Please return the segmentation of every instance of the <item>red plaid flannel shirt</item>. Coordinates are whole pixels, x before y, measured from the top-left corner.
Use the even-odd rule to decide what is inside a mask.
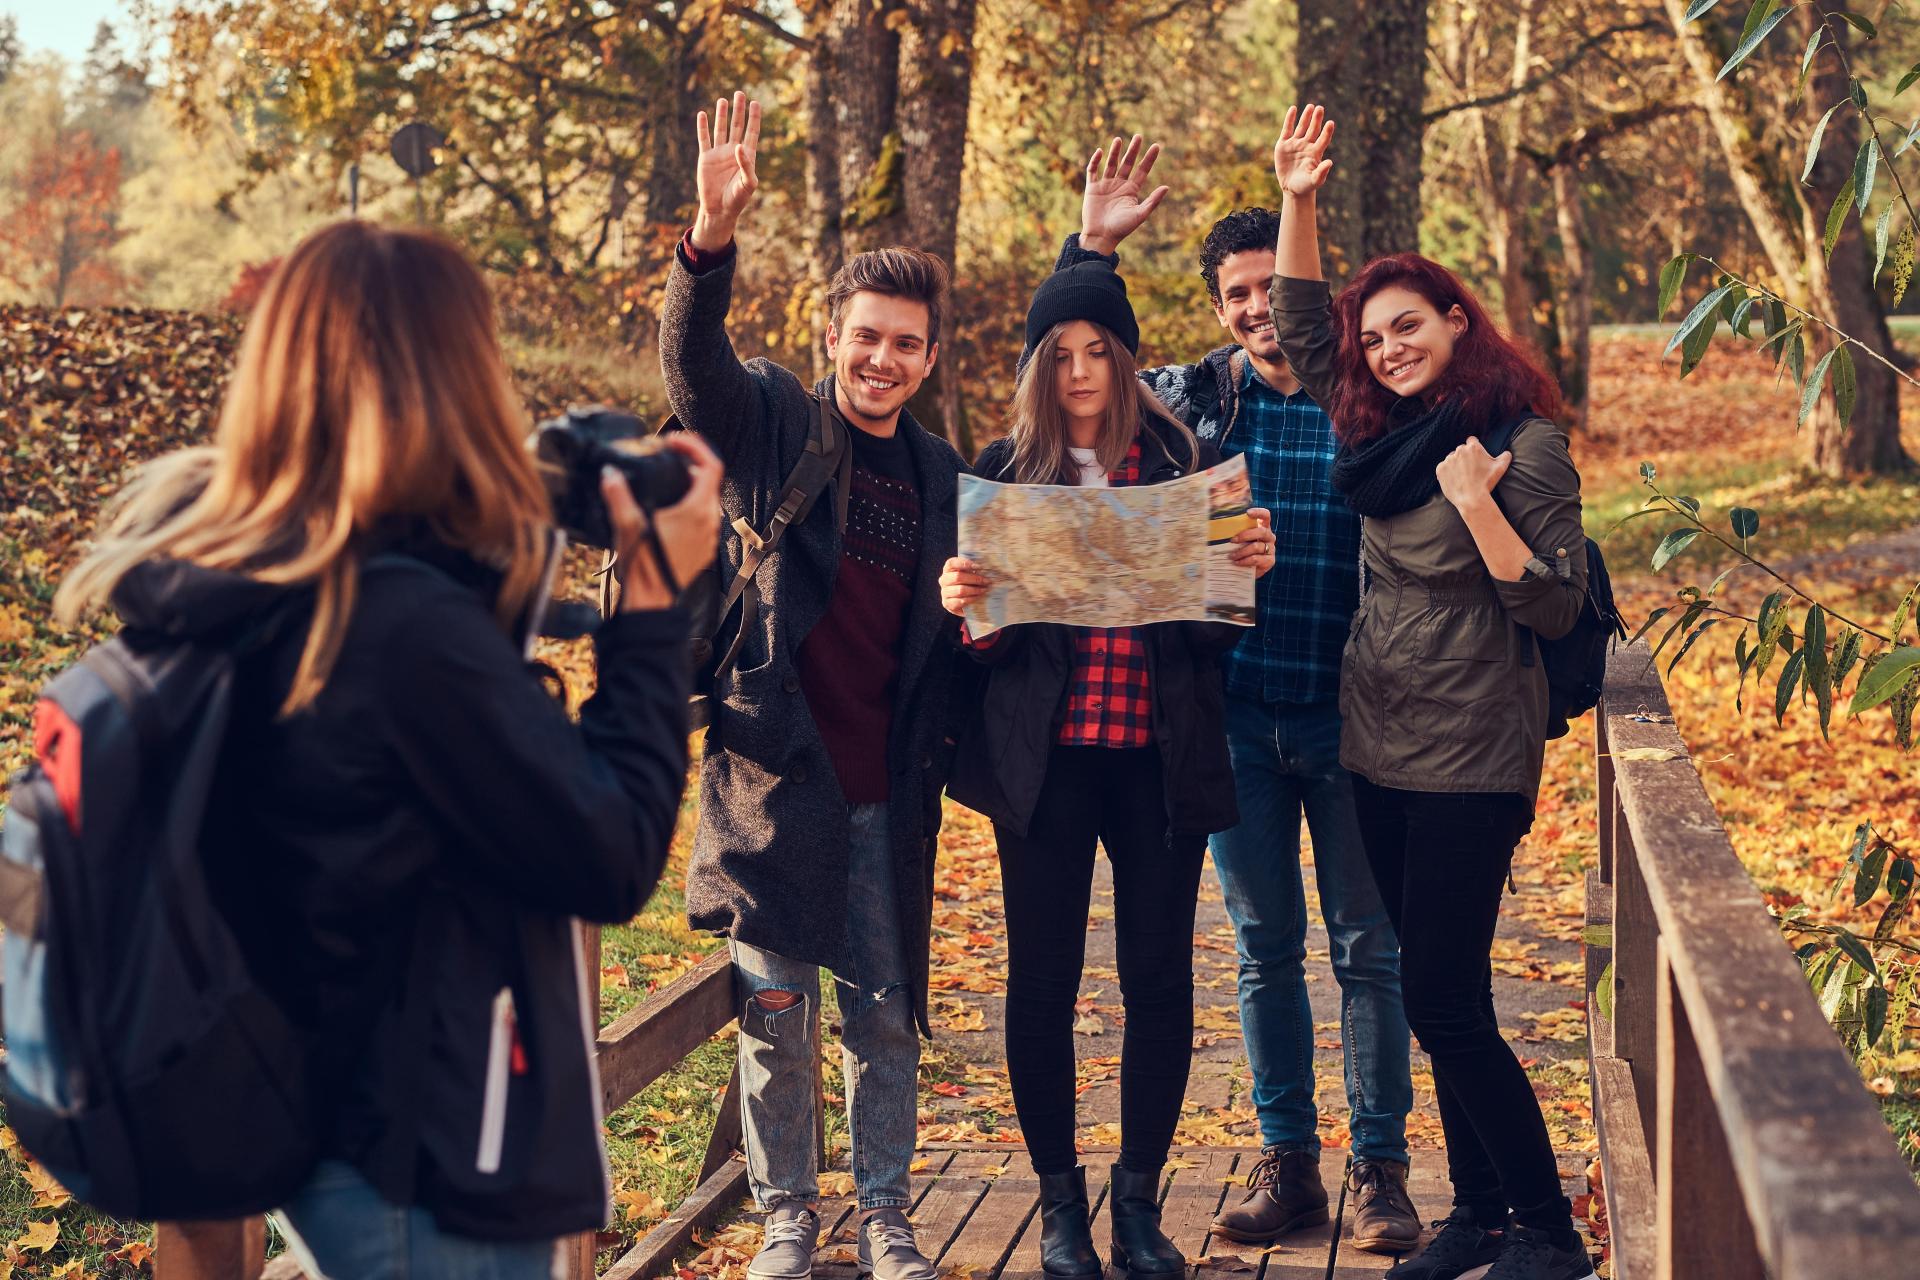
[[[1066,714],[1056,740],[1059,745],[1119,747],[1145,747],[1152,743],[1151,708],[1145,641],[1139,627],[1105,628],[1077,627],[1073,628],[1074,660],[1069,680]],[[1140,477],[1141,447],[1137,435],[1123,461],[1108,477],[1109,487],[1136,485]]]
[[[1107,628],[1073,627],[1074,659],[1069,679],[1067,709],[1055,742],[1062,746],[1144,747],[1152,744],[1151,705],[1145,643],[1139,627]],[[1137,436],[1119,467],[1107,476],[1111,487],[1131,486],[1139,481],[1141,450]],[[965,643],[982,647],[992,643],[993,636],[981,643],[964,636]]]

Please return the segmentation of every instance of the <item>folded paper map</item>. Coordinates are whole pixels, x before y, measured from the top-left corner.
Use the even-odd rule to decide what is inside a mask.
[[[959,478],[959,554],[980,564],[993,585],[967,612],[969,633],[978,639],[1008,625],[1037,622],[1112,628],[1175,620],[1204,620],[1251,626],[1254,620],[1254,572],[1229,562],[1234,534],[1249,526],[1250,491],[1244,458],[1238,455],[1210,469],[1157,485],[1109,488],[1005,484],[963,475]]]

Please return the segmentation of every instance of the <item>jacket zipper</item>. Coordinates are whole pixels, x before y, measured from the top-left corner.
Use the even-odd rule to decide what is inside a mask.
[[[477,1171],[483,1174],[496,1174],[501,1164],[514,1036],[514,1005],[511,987],[502,987],[494,999],[476,1164]]]

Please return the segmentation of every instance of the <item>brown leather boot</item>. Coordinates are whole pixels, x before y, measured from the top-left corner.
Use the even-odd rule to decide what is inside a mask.
[[[1354,1162],[1347,1178],[1347,1188],[1354,1204],[1352,1242],[1356,1248],[1377,1253],[1398,1254],[1411,1250],[1419,1241],[1421,1226],[1405,1186],[1410,1166],[1395,1161],[1362,1159]]]
[[[1213,1221],[1213,1231],[1229,1240],[1248,1243],[1266,1243],[1287,1232],[1328,1222],[1328,1196],[1320,1176],[1318,1152],[1310,1150],[1267,1147],[1246,1180],[1250,1191],[1239,1206],[1222,1211]]]

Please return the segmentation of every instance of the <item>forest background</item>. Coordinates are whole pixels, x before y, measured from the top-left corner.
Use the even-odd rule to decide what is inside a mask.
[[[1909,749],[1918,671],[1885,711],[1849,721],[1838,675],[1755,696],[1745,638],[1756,614],[1810,667],[1809,626],[1743,583],[1685,586],[1755,552],[1833,611],[1881,627],[1864,660],[1913,647],[1911,593],[1920,564],[1916,352],[1913,217],[1899,175],[1920,132],[1920,27],[1888,3],[1783,5],[1774,0],[1109,0],[130,0],[77,60],[28,49],[0,3],[0,779],[26,763],[33,692],[99,630],[64,632],[46,614],[52,589],[128,465],[207,434],[245,311],[275,260],[310,228],[349,212],[442,228],[488,268],[531,413],[596,398],[665,416],[652,332],[666,264],[691,208],[693,113],[736,87],[768,103],[760,195],[745,225],[732,331],[741,353],[818,368],[824,279],[846,254],[881,242],[916,242],[956,263],[955,315],[917,414],[969,453],[1001,431],[1026,297],[1075,227],[1085,158],[1116,132],[1161,140],[1169,200],[1123,251],[1148,363],[1192,359],[1221,342],[1194,260],[1206,228],[1228,209],[1275,201],[1270,146],[1286,103],[1320,100],[1342,124],[1322,228],[1335,278],[1376,253],[1417,247],[1460,272],[1561,380],[1592,534],[1655,505],[1604,542],[1630,623],[1675,609],[1652,636],[1692,655],[1666,676],[1680,724],[1734,841],[1909,1155],[1920,1156],[1920,951],[1912,930],[1920,775]],[[983,1012],[1004,980],[992,839],[978,819],[949,809],[933,940],[948,986],[925,1074],[923,1136],[1017,1137]],[[716,1042],[609,1122],[620,1207],[608,1250],[657,1221],[688,1187],[729,1053]],[[0,1131],[0,1275],[137,1275],[150,1231],[85,1213]],[[1592,755],[1584,726],[1554,746],[1521,881],[1540,887],[1521,948],[1577,944],[1581,874],[1594,855]],[[694,963],[714,942],[686,931],[679,898],[677,867],[641,919],[606,936],[604,1016],[615,1017]],[[1591,1144],[1577,1054],[1534,1075],[1569,1150]],[[1190,1104],[1183,1141],[1250,1142],[1252,1118],[1239,1084],[1225,1106]],[[443,131],[435,171],[415,187],[388,154],[394,130],[416,120]],[[1756,349],[1764,306],[1749,286],[1804,310],[1803,351]],[[1815,315],[1853,336],[1843,415],[1830,332]],[[578,698],[592,678],[584,653],[554,653]],[[1577,1042],[1585,1016],[1570,1008],[1547,1035]],[[722,1240],[701,1272],[738,1270]]]
[[[762,198],[748,224],[734,336],[741,349],[806,367],[819,361],[823,282],[846,253],[893,240],[924,245],[956,263],[957,316],[919,415],[967,449],[999,432],[1022,308],[1074,218],[1085,157],[1111,133],[1141,132],[1167,145],[1158,175],[1174,188],[1167,210],[1126,247],[1147,359],[1190,358],[1220,338],[1198,288],[1193,254],[1210,223],[1228,209],[1275,199],[1267,157],[1279,114],[1296,97],[1324,102],[1343,125],[1322,217],[1336,278],[1373,253],[1417,247],[1460,271],[1555,366],[1578,421],[1585,417],[1593,325],[1653,321],[1661,263],[1699,244],[1784,281],[1805,272],[1793,191],[1801,149],[1827,102],[1819,79],[1799,93],[1786,32],[1730,104],[1694,45],[1723,53],[1739,40],[1744,8],[1724,4],[1682,35],[1682,0],[1585,5],[1558,0],[836,0],[477,0],[462,4],[387,0],[130,0],[77,65],[27,51],[5,17],[0,23],[0,297],[51,305],[245,306],[265,267],[306,229],[349,211],[430,222],[461,240],[496,274],[509,328],[528,354],[618,363],[660,409],[649,342],[664,269],[692,199],[692,117],[720,93],[744,86],[769,103]],[[1824,472],[1898,469],[1897,395],[1872,395],[1845,457],[1823,409],[1802,450]],[[445,134],[436,171],[415,189],[388,156],[392,133],[417,119]],[[1862,265],[1832,272],[1831,294],[1848,318],[1887,311],[1892,288]],[[1823,216],[1859,141],[1859,123],[1838,118],[1821,145],[1844,161],[1813,174],[1803,203]],[[1902,68],[1920,53],[1920,30],[1904,23],[1852,51],[1866,67]],[[1865,235],[1854,229],[1844,260],[1862,257]],[[1803,5],[1789,28],[1817,20],[1819,5]]]

